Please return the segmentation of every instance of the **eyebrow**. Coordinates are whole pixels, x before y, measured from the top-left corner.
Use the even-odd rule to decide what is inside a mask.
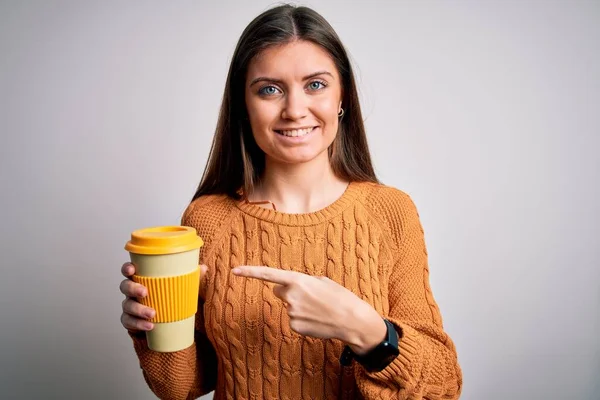
[[[284,82],[283,81],[273,78],[266,77],[262,76],[264,77],[258,77],[252,80],[248,87],[250,87],[259,82],[271,82],[280,84]],[[334,76],[329,72],[324,70],[309,74],[301,79],[304,81],[317,76],[322,75],[328,75],[334,78]]]

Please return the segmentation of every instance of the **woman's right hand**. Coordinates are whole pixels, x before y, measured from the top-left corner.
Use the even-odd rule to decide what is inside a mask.
[[[155,325],[147,320],[155,316],[155,310],[149,307],[143,305],[136,299],[147,296],[148,292],[146,287],[130,279],[135,273],[135,267],[132,263],[128,262],[121,267],[122,274],[128,279],[123,280],[120,285],[120,290],[126,297],[122,304],[122,308],[121,323],[126,329],[133,332],[144,331],[151,331]]]

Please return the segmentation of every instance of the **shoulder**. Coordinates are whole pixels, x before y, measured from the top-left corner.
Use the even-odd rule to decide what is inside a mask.
[[[361,183],[363,190],[362,202],[364,206],[374,218],[380,222],[384,229],[391,237],[398,246],[405,231],[416,228],[421,229],[418,211],[416,206],[410,195],[404,191],[387,185],[372,183]]]
[[[395,203],[402,203],[411,201],[409,194],[401,190],[394,187],[383,184],[378,183],[364,182],[359,183],[364,194],[366,199],[371,200],[378,200],[390,202]]]
[[[207,247],[221,227],[231,216],[235,208],[235,200],[226,195],[205,195],[194,200],[188,205],[181,218],[181,225],[195,228],[206,244]]]
[[[410,195],[402,190],[386,185],[375,183],[366,182],[364,183],[360,183],[363,194],[363,202],[366,207],[370,208],[374,211],[381,212],[387,214],[404,214],[414,212],[416,212],[416,207]]]
[[[230,212],[235,205],[235,201],[226,195],[205,195],[193,200],[187,207],[182,216],[182,223],[187,222],[192,223],[200,217],[214,216],[218,219],[220,217],[225,215]]]

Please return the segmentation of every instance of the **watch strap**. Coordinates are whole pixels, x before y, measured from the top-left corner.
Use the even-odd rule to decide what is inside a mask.
[[[346,345],[343,350],[340,359],[340,364],[343,366],[348,366],[355,360],[365,367],[369,372],[380,370],[389,364],[399,353],[399,340],[400,336],[392,323],[386,319],[384,319],[387,329],[386,338],[371,351],[361,356],[354,353],[350,347]],[[382,358],[382,354],[386,354],[389,353],[385,360]],[[386,360],[389,360],[386,365]]]

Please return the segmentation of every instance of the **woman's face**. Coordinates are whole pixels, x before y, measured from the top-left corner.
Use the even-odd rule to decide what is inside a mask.
[[[246,78],[245,99],[250,123],[256,143],[272,161],[290,164],[304,163],[320,157],[328,157],[327,150],[335,138],[338,128],[338,115],[341,105],[342,88],[337,68],[327,52],[317,45],[307,41],[296,41],[288,44],[267,48],[251,61]]]

